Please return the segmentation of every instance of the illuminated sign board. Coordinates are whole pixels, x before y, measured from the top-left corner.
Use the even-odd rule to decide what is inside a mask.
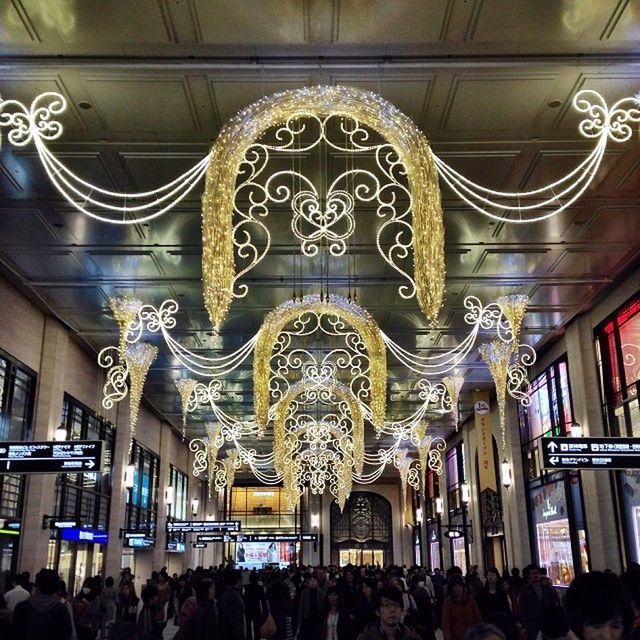
[[[146,549],[155,547],[155,538],[151,537],[148,532],[125,531],[123,535],[125,547],[142,549]]]
[[[74,527],[75,528],[62,528],[60,531],[60,538],[63,540],[85,543],[106,544],[108,543],[108,532],[90,529],[86,529]]]
[[[103,468],[103,442],[95,439],[90,441],[58,441],[36,442],[0,442],[0,472],[20,474],[29,473],[92,473],[101,472]]]
[[[203,549],[208,547],[207,543],[197,542],[196,543],[192,543],[192,547],[198,549]]]
[[[169,540],[166,544],[166,551],[170,552],[179,553],[185,552],[186,546],[184,542]]]
[[[220,531],[226,532],[235,531],[240,531],[240,521],[178,521],[174,522],[167,522],[166,527],[167,533],[202,533]]]
[[[595,438],[581,438],[557,437],[557,438],[541,438],[542,447],[543,467],[547,469],[640,469],[640,438],[599,437]]]

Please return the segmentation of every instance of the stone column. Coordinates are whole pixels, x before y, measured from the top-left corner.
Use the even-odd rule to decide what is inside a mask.
[[[166,423],[161,423],[160,444],[158,454],[160,458],[159,473],[158,508],[156,539],[156,545],[153,552],[153,569],[158,570],[166,564],[166,526],[167,516],[169,512],[165,500],[165,492],[168,485],[169,473],[169,467],[171,462],[172,442],[173,437],[170,428]]]
[[[65,373],[69,341],[68,333],[61,323],[47,316],[44,327],[34,415],[33,434],[33,441],[45,441],[54,439],[54,431],[60,424],[62,414],[65,383]],[[32,474],[27,476],[18,567],[23,571],[29,571],[33,577],[39,569],[46,566],[47,561],[50,530],[42,527],[44,515],[52,515],[55,502],[55,474]]]

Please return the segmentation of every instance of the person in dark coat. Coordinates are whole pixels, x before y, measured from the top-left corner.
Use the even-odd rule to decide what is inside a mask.
[[[308,580],[307,586],[301,592],[297,619],[298,623],[298,636],[299,640],[322,640],[322,616],[324,609],[324,593],[319,588],[318,581],[316,575],[312,574]]]
[[[242,586],[242,575],[240,570],[230,570],[226,575],[226,587],[218,601],[219,631],[219,636],[220,640],[245,640],[245,609],[243,599],[241,594]]]
[[[60,579],[55,571],[42,568],[36,576],[36,590],[29,599],[17,604],[14,610],[10,636],[14,640],[70,640],[72,633],[72,624],[68,610],[57,595]]]
[[[209,580],[204,580],[198,584],[195,590],[197,605],[192,616],[181,629],[183,640],[215,640],[217,633],[217,615],[214,602],[215,587],[213,582]]]
[[[346,608],[342,604],[341,599],[341,595],[337,587],[331,587],[326,590],[325,598],[326,608],[323,617],[322,640],[352,640],[353,634],[351,620]]]
[[[266,597],[263,587],[259,583],[259,574],[254,569],[249,576],[249,584],[245,587],[243,596],[245,609],[246,620],[247,624],[246,629],[249,640],[260,640],[260,626],[266,616]]]
[[[522,589],[519,596],[519,608],[522,622],[526,630],[528,639],[536,639],[538,633],[541,629],[544,612],[552,610],[557,603],[557,599],[552,587],[548,582],[542,580],[542,575],[539,568],[535,565],[529,565],[525,570],[526,577],[528,582]]]
[[[270,583],[267,592],[268,609],[272,616],[276,627],[276,633],[271,640],[293,640],[292,602],[289,587],[281,580],[276,580]]]
[[[368,579],[364,579],[361,584],[361,591],[355,606],[354,613],[353,627],[356,634],[360,633],[370,624],[377,622],[377,617],[373,603],[373,598],[375,590],[375,581]]]

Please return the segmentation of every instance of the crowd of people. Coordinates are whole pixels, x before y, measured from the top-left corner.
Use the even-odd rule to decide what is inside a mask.
[[[169,576],[165,568],[152,574],[137,596],[133,575],[125,568],[116,582],[111,576],[103,582],[100,576],[86,579],[76,597],[68,598],[63,580],[52,570],[42,568],[31,585],[29,573],[13,576],[0,600],[0,640],[158,640],[171,636],[178,640],[443,640],[593,640],[640,640],[640,566],[632,567],[620,577],[610,572],[589,572],[573,580],[562,601],[541,568],[531,564],[521,574],[517,568],[505,577],[494,567],[487,570],[483,581],[474,566],[466,575],[456,566],[445,572],[417,567],[291,567],[241,571],[232,564],[189,570],[184,574]]]

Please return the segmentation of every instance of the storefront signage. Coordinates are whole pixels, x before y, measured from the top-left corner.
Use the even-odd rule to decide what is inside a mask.
[[[15,521],[0,519],[0,534],[9,535],[20,535],[21,525],[20,521]]]
[[[545,519],[552,517],[557,515],[557,507],[551,504],[549,498],[544,502],[546,503],[542,510],[542,514]]]
[[[60,538],[63,540],[85,543],[92,543],[106,545],[108,542],[108,532],[103,531],[73,527],[74,528],[62,528],[60,531]]]
[[[146,549],[155,547],[155,538],[150,537],[149,533],[143,532],[125,531],[123,535],[124,539],[124,546],[131,548]]]
[[[497,491],[497,482],[495,470],[491,415],[489,409],[489,396],[487,391],[474,391],[474,420],[476,431],[478,435],[478,465],[480,488],[480,493],[486,490]],[[483,512],[483,519],[486,520],[489,516]]]
[[[240,531],[241,524],[240,521],[183,521],[181,522],[167,522],[166,527],[168,533],[199,533],[219,531]]]
[[[444,532],[444,536],[450,539],[455,539],[462,538],[464,534],[462,530],[458,529],[450,529]]]
[[[101,472],[103,468],[103,442],[96,440],[89,441],[61,441],[39,442],[0,442],[0,472],[5,472],[18,474],[29,473],[68,473]]]
[[[74,520],[52,520],[50,526],[54,529],[63,529],[78,528],[78,523]]]
[[[611,437],[589,438],[575,438],[560,437],[556,438],[542,438],[543,468],[551,469],[640,469],[640,438],[621,438]]]
[[[300,534],[300,539],[301,541],[305,541],[318,542],[318,534]]]

